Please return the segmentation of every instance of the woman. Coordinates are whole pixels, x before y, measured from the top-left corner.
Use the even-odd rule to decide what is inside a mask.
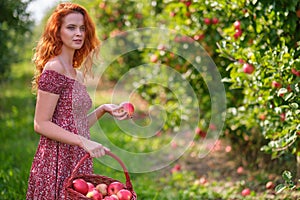
[[[99,157],[104,155],[109,149],[94,141],[90,140],[89,128],[102,116],[107,112],[119,120],[127,119],[129,115],[118,106],[111,104],[105,104],[100,106],[88,115],[88,111],[91,107],[92,103],[84,85],[84,76],[91,71],[93,54],[95,54],[100,43],[96,36],[95,30],[95,26],[85,9],[77,4],[69,3],[61,3],[57,7],[47,22],[44,32],[36,48],[34,60],[37,69],[34,79],[35,87],[37,91],[37,97],[35,114],[34,119],[34,130],[41,135],[37,151],[35,155],[30,173],[27,195],[27,199],[64,199],[64,194],[63,187],[65,179],[69,177],[76,164],[87,152],[93,157]],[[92,173],[92,159],[90,159],[82,165],[79,172],[85,174]],[[82,74],[76,69],[80,67],[83,68],[84,73]]]

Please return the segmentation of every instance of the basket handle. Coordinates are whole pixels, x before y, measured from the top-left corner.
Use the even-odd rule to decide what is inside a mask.
[[[129,173],[125,165],[120,158],[111,152],[109,151],[105,151],[105,154],[110,156],[116,160],[121,166],[124,172],[124,173],[126,180],[126,188],[130,190],[131,191],[133,191],[133,189],[129,174]],[[85,153],[87,154],[83,157],[81,159],[77,164],[74,169],[71,175],[72,179],[75,176],[78,171],[80,166],[90,157],[90,155],[89,153]]]

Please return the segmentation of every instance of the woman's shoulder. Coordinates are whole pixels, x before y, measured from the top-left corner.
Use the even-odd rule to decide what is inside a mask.
[[[76,77],[79,82],[83,84],[84,82],[84,77],[83,73],[79,70],[76,70],[77,76],[78,77]]]
[[[64,74],[65,72],[64,68],[61,63],[57,58],[52,58],[54,59],[50,59],[46,64],[43,70],[46,71],[44,70],[49,70],[54,71],[60,74]]]

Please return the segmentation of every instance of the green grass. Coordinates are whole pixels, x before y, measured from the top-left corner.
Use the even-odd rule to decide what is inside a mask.
[[[0,191],[1,199],[25,199],[25,195],[27,188],[27,181],[32,160],[37,144],[38,136],[33,131],[33,117],[35,97],[31,94],[30,85],[31,75],[27,69],[30,68],[30,64],[19,64],[13,67],[12,75],[10,79],[0,85],[1,94],[0,95],[1,102],[0,109],[0,124],[1,130],[0,139],[1,143],[0,160]]]

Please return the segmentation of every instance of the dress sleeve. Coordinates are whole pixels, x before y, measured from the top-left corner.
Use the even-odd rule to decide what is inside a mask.
[[[48,92],[56,94],[60,94],[63,89],[65,85],[65,80],[64,76],[55,71],[51,70],[45,70],[40,76],[38,83],[38,89]]]

